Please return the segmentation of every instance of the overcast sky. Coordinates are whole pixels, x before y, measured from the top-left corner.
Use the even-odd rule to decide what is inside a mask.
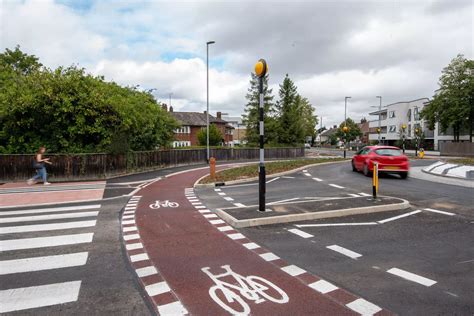
[[[27,53],[37,55],[46,67],[76,64],[90,72],[125,85],[138,85],[146,89],[157,89],[154,93],[158,100],[168,102],[168,93],[173,92],[172,103],[176,110],[189,111],[204,111],[206,104],[206,41],[217,41],[210,48],[210,93],[211,113],[220,111],[239,116],[243,112],[250,73],[258,58],[265,58],[269,65],[271,86],[276,97],[278,88],[286,72],[295,81],[299,93],[310,100],[326,126],[340,123],[344,116],[344,96],[351,96],[348,106],[348,116],[358,120],[368,116],[371,106],[378,105],[377,95],[382,95],[384,104],[433,96],[442,68],[459,53],[473,59],[473,0],[423,1],[328,1],[147,1],[41,0],[31,1],[0,0],[0,46],[2,50],[19,45]]]

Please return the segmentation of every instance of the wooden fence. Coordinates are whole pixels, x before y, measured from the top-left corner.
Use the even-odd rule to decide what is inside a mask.
[[[465,156],[474,157],[474,143],[472,142],[440,142],[439,145],[439,150],[442,156],[459,156],[463,157]]]
[[[178,149],[174,150],[168,150],[137,152],[116,155],[99,153],[95,154],[51,154],[45,155],[50,158],[54,165],[47,165],[49,177],[54,181],[103,179],[135,172],[159,169],[169,167],[204,163],[206,159],[206,149]],[[33,165],[34,155],[0,155],[0,182],[23,180],[30,178],[34,173]],[[230,148],[228,149],[211,149],[211,157],[215,157],[217,161],[248,160],[255,160],[259,158],[259,149],[253,148],[236,149]],[[304,148],[269,148],[264,150],[266,159],[283,159],[304,157]]]

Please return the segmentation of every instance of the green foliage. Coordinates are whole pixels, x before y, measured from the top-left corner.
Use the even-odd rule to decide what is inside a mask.
[[[466,59],[463,55],[457,55],[448,66],[443,69],[439,82],[440,87],[433,99],[421,112],[421,116],[428,121],[430,128],[434,129],[436,122],[439,122],[442,131],[444,132],[451,126],[454,131],[454,140],[459,142],[459,134],[462,129],[468,129],[470,133],[470,141],[472,141],[474,122],[474,61]]]
[[[277,103],[276,107],[278,115],[278,139],[280,143],[292,145],[304,143],[304,131],[302,115],[302,110],[303,102],[301,96],[298,95],[296,87],[287,74],[284,79],[282,84],[280,85],[279,94],[279,100]]]
[[[209,129],[209,145],[212,146],[218,146],[222,144],[223,140],[223,136],[221,132],[216,126],[215,124],[210,124]],[[207,144],[207,128],[204,128],[199,131],[197,135],[198,141],[200,146],[206,146]]]
[[[341,123],[335,135],[346,142],[350,142],[355,140],[363,135],[359,127],[351,118],[347,118],[346,121]],[[347,133],[344,133],[343,128],[346,125],[348,129]]]
[[[0,153],[24,153],[36,151],[39,146],[45,145],[50,152],[66,152],[70,153],[87,152],[125,152],[129,150],[152,150],[169,144],[174,137],[173,130],[179,125],[168,113],[164,111],[149,92],[142,92],[132,88],[122,87],[112,82],[105,82],[103,77],[95,77],[74,66],[66,68],[60,67],[54,70],[42,68],[36,57],[23,54],[17,46],[15,51],[6,50],[0,57]]]
[[[311,137],[311,142],[313,143],[316,136],[316,125],[318,124],[318,120],[317,117],[314,112],[315,110],[307,98],[301,98],[300,113],[302,120],[303,131],[303,135],[306,137]]]

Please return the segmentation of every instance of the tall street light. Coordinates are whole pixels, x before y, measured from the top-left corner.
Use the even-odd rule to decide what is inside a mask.
[[[173,94],[174,93],[169,93],[169,108],[171,108],[171,98]]]
[[[379,109],[378,130],[378,143],[380,146],[381,140],[381,135],[380,137],[381,127],[381,114],[382,100],[382,96],[377,96],[375,97],[380,99],[379,105]]]
[[[344,133],[344,158],[346,158],[346,151],[347,133],[348,129],[347,124],[347,117],[346,119],[347,111],[347,100],[351,98],[350,96],[346,96],[345,99],[345,104],[344,121],[344,125],[343,129]]]
[[[206,44],[206,49],[207,61],[206,65],[207,81],[207,104],[206,119],[207,125],[206,123],[207,128],[206,137],[207,149],[207,153],[206,158],[207,156],[207,162],[209,163],[210,156],[209,139],[209,45],[211,45],[215,43],[215,41],[208,41]]]

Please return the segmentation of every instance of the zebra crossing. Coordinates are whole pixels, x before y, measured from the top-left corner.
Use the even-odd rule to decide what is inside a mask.
[[[84,246],[93,243],[94,230],[101,205],[96,204],[81,205],[0,211],[0,313],[20,311],[78,301],[82,281],[76,274],[73,280],[67,278],[64,274],[60,274],[61,269],[71,268],[76,269],[83,267],[87,264],[89,253]],[[45,282],[45,276],[38,275],[52,272],[54,270],[56,277],[52,282]],[[26,286],[19,287],[12,284],[16,280],[21,280],[20,284]]]

